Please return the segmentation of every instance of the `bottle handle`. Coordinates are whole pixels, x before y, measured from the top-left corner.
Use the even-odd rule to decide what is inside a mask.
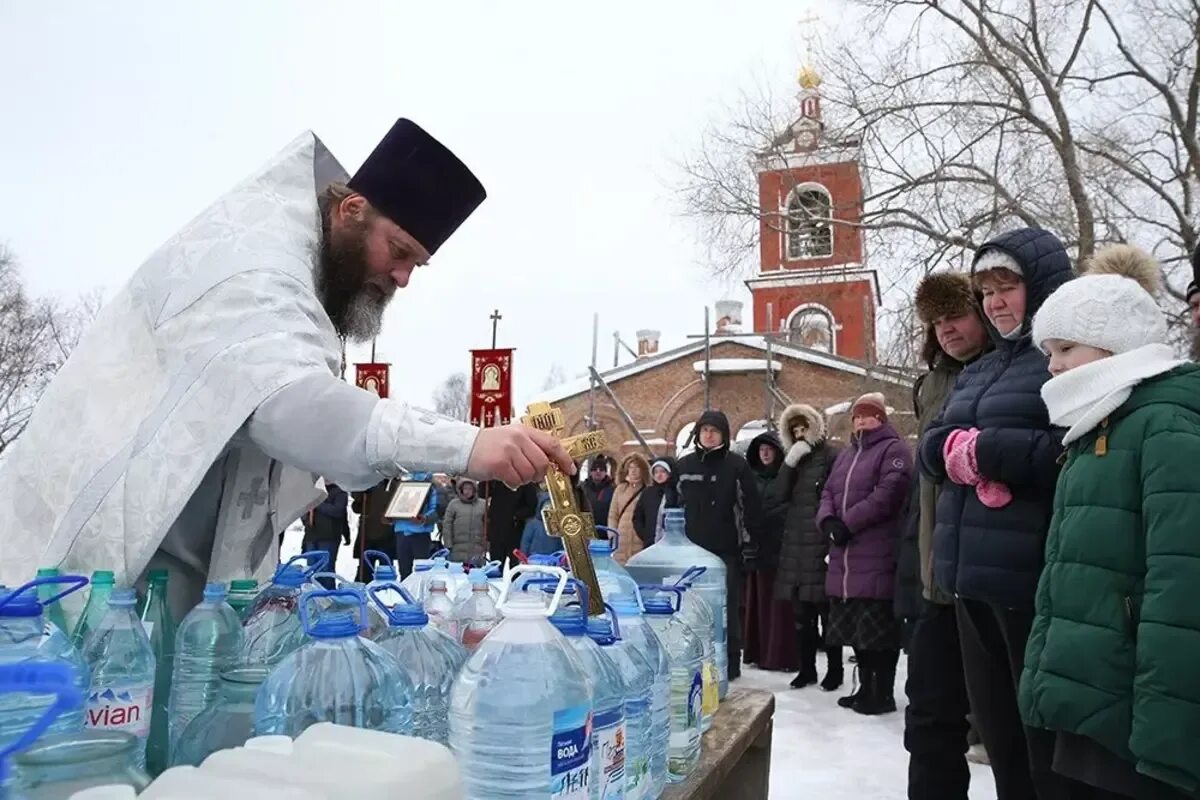
[[[574,602],[580,603],[582,608],[586,610],[589,606],[589,589],[584,582],[572,576],[568,576],[567,586],[563,590],[563,595],[579,595],[580,599]],[[559,580],[552,576],[530,578],[523,582],[519,588],[523,591],[527,590],[531,585],[542,586],[554,585]]]
[[[680,587],[691,588],[695,580],[701,576],[707,571],[707,567],[694,565],[688,568],[676,582],[675,585]]]
[[[393,608],[386,605],[379,595],[381,591],[390,590],[399,593],[408,605],[420,606],[409,592],[399,582],[390,581],[368,587],[367,592],[370,598],[388,619],[391,624],[397,622],[393,616]]]
[[[521,575],[540,572],[557,578],[558,584],[549,607],[543,610],[541,615],[548,618],[557,610],[565,590],[569,576],[566,571],[558,567],[529,564],[521,564],[510,571],[501,589],[500,599],[496,603],[497,609],[503,614],[508,608],[508,598],[517,577]]]
[[[447,548],[444,547],[431,554],[430,559],[444,558],[448,561],[450,556],[451,551]]]
[[[394,561],[387,553],[377,550],[370,549],[364,551],[363,556],[364,560],[371,559],[375,562],[367,561],[371,568],[373,576],[381,564],[391,565],[394,571]]]
[[[22,595],[32,590],[36,596],[37,588],[44,585],[68,584],[67,588],[47,600],[38,600],[39,604],[43,609],[87,585],[89,581],[86,577],[71,575],[39,577],[0,597],[0,608],[5,607]]]
[[[620,535],[618,530],[608,526],[598,525],[594,528],[599,531],[603,531],[609,534],[607,538],[610,545],[609,551],[610,553],[615,552],[619,549]]]
[[[307,551],[292,557],[278,567],[275,573],[276,579],[294,564],[301,561],[305,562],[304,576],[307,581],[316,572],[324,570],[329,564],[329,554],[325,551]]]
[[[353,591],[354,582],[346,579],[340,575],[334,572],[321,571],[312,573],[309,577],[310,581],[314,582],[324,578],[329,578],[333,580],[335,587],[349,586]]]
[[[674,606],[673,613],[677,613],[681,610],[682,598],[684,589],[678,585],[648,584],[644,585],[638,584],[639,593],[643,593],[647,591],[658,593],[663,593],[672,595],[674,599]]]
[[[613,606],[606,602],[603,603],[604,607],[611,624],[614,640],[619,642],[622,638],[620,634],[618,619],[618,615]]]
[[[319,623],[320,619],[314,619],[309,613],[309,605],[319,599],[341,599],[353,601],[358,608],[358,631],[363,630],[366,626],[366,612],[365,597],[361,591],[346,589],[336,589],[334,590],[316,590],[305,592],[301,595],[301,600],[299,606],[299,614],[302,627],[306,634],[311,636],[315,625]]]
[[[62,714],[80,707],[84,698],[76,685],[77,671],[68,664],[47,662],[18,662],[0,665],[0,693],[53,694],[55,699],[42,715],[13,742],[0,751],[0,782],[8,779],[8,757],[31,746],[53,723]]]

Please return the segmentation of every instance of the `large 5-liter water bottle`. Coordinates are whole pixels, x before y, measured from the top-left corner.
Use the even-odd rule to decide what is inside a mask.
[[[652,686],[651,743],[650,776],[648,797],[657,798],[662,794],[666,784],[670,726],[669,712],[670,692],[670,663],[665,649],[643,616],[635,598],[627,593],[614,598],[611,605],[616,614],[622,639],[637,649],[652,670],[654,677]]]
[[[244,634],[244,646],[241,661],[248,665],[274,666],[303,643],[305,639],[298,612],[302,587],[312,574],[323,569],[328,564],[328,552],[312,551],[295,556],[277,569],[271,584],[262,590],[246,613],[243,624]],[[299,561],[305,561],[306,567],[299,566]]]
[[[591,744],[591,771],[589,782],[591,800],[619,800],[625,797],[625,778],[626,738],[624,708],[627,687],[620,671],[600,646],[587,635],[587,589],[581,582],[574,581],[581,602],[563,606],[550,617],[550,621],[566,638],[575,651],[592,683],[594,693]]]
[[[668,779],[672,782],[683,781],[698,764],[700,754],[703,681],[702,677],[703,647],[701,640],[687,623],[675,614],[684,590],[675,587],[659,586],[642,586],[646,619],[665,647],[671,667],[670,730],[670,747],[668,761]],[[658,595],[647,597],[647,592],[671,592],[675,597]]]
[[[91,577],[88,599],[71,635],[72,641],[76,648],[82,650],[83,644],[89,631],[98,625],[101,618],[108,612],[108,599],[114,587],[114,573],[109,570],[95,570]]]
[[[368,628],[366,636],[371,639],[377,641],[387,632],[389,625],[386,610],[398,604],[407,602],[399,592],[388,587],[397,581],[397,572],[388,554],[375,550],[366,550],[362,556],[371,567],[373,576],[364,589],[368,597]]]
[[[362,593],[351,590],[305,592],[300,602],[300,616],[303,629],[311,639],[274,667],[258,692],[255,716],[255,730],[260,735],[280,734],[295,737],[314,723],[323,721],[392,733],[409,734],[412,726],[412,682],[395,656],[359,634],[366,629],[367,611]],[[312,611],[321,599],[337,604],[314,618]],[[354,607],[353,611],[342,610],[342,606]]]
[[[719,673],[716,661],[714,643],[712,639],[713,625],[712,611],[707,602],[695,591],[688,591],[692,588],[691,581],[705,571],[705,567],[696,567],[681,576],[669,576],[666,581],[667,585],[673,585],[683,590],[678,614],[693,630],[701,640],[704,650],[704,659],[702,668],[703,688],[701,727],[702,731],[707,731],[711,726],[713,716],[719,707]]]
[[[138,738],[137,765],[145,767],[145,747],[150,729],[155,677],[155,660],[152,646],[144,628],[136,613],[137,596],[132,588],[118,588],[109,597],[109,609],[97,626],[88,633],[83,650],[83,655],[91,670],[91,682],[85,705],[85,725],[91,728],[118,730],[130,733]]]
[[[491,588],[486,574],[483,570],[477,569],[470,572],[469,577],[471,591],[467,598],[456,608],[455,613],[457,619],[459,641],[467,652],[473,652],[483,640],[500,622],[500,616],[491,593]]]
[[[589,540],[588,547],[602,595],[606,602],[610,602],[617,594],[627,594],[638,595],[637,588],[638,583],[626,568],[617,562],[612,555],[619,546],[619,532],[615,529],[598,525],[598,530],[607,534],[610,538]]]
[[[560,569],[523,565],[511,571],[498,607],[505,618],[467,661],[451,692],[450,745],[460,764],[469,766],[464,775],[468,800],[589,800],[590,745],[593,693],[582,664],[563,636],[547,620],[561,600],[568,575]],[[523,574],[548,572],[560,580],[549,609],[537,593],[514,592],[512,582]]]
[[[41,577],[0,596],[0,665],[41,664],[60,665],[70,670],[74,678],[76,694],[81,698],[89,687],[90,671],[82,656],[65,633],[47,619],[44,612],[65,596],[83,588],[88,580],[80,576]],[[16,741],[50,709],[56,700],[53,694],[31,696],[23,693],[11,693],[0,696],[0,748]],[[84,719],[81,700],[69,710],[61,709],[47,724],[46,730],[51,734],[76,731],[82,728]],[[20,674],[9,670],[15,681]],[[46,587],[54,590],[44,595]]]
[[[220,750],[241,746],[255,734],[253,718],[256,693],[268,674],[267,667],[231,667],[221,671],[217,695],[210,705],[194,717],[179,736],[174,748],[172,764],[198,766],[209,755]]]
[[[629,559],[625,566],[638,583],[651,584],[664,584],[669,576],[683,574],[693,567],[705,567],[705,571],[697,576],[693,584],[694,589],[708,602],[713,614],[715,654],[720,675],[719,697],[724,698],[728,687],[727,606],[726,589],[726,565],[720,558],[690,541],[686,534],[686,521],[683,509],[666,509],[664,516],[662,539]]]
[[[220,690],[222,671],[233,667],[243,651],[244,635],[237,613],[226,601],[225,584],[213,582],[206,585],[201,602],[188,613],[180,625],[176,637],[172,687],[168,707],[168,724],[171,753],[179,746],[181,736],[192,720],[214,702]],[[172,755],[171,764],[178,763]]]
[[[467,654],[462,647],[429,624],[429,616],[397,583],[391,583],[369,589],[372,601],[380,605],[389,622],[389,629],[376,641],[384,649],[396,657],[413,683],[412,735],[448,745],[448,719],[450,691]],[[402,593],[406,602],[383,607],[380,596],[386,592]]]
[[[651,721],[654,672],[632,643],[618,639],[612,623],[605,618],[590,618],[587,624],[588,636],[599,645],[617,669],[622,678],[625,737],[624,770],[624,797],[628,800],[646,800],[650,799]]]

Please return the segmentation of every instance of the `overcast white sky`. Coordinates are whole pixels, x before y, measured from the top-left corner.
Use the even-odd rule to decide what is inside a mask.
[[[701,130],[742,88],[765,79],[782,94],[790,91],[803,48],[800,21],[811,5],[803,0],[662,0],[592,4],[555,2],[331,2],[327,0],[232,2],[22,2],[0,0],[0,175],[0,240],[17,255],[35,292],[68,295],[98,287],[112,294],[166,237],[303,130],[313,128],[352,173],[397,116],[410,116],[455,150],[485,182],[490,198],[393,303],[378,346],[393,368],[394,392],[427,406],[433,388],[451,371],[468,369],[468,349],[490,345],[490,311],[501,309],[499,346],[516,346],[517,403],[537,392],[555,361],[575,376],[590,360],[592,312],[601,314],[601,366],[611,366],[614,328],[632,345],[638,327],[662,329],[664,349],[703,329],[703,307],[725,294],[749,301],[745,289],[708,282],[691,224],[675,216],[673,158],[694,146]]]

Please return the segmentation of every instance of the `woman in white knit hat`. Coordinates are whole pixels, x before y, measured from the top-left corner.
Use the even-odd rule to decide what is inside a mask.
[[[1055,731],[1054,770],[1094,788],[1094,798],[1185,798],[1200,795],[1200,599],[1200,367],[1180,361],[1167,343],[1167,322],[1155,299],[1161,270],[1152,257],[1132,247],[1117,244],[1096,254],[1084,275],[1062,287],[1046,301],[1032,324],[1035,341],[1049,354],[1052,378],[1041,391],[1053,423],[1065,428],[1066,462],[1059,479],[1019,695],[1020,712],[1028,725]]]

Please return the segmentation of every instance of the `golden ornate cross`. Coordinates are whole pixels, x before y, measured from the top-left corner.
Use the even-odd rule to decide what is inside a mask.
[[[543,520],[549,535],[562,537],[572,574],[588,587],[589,603],[588,615],[599,615],[604,613],[603,599],[588,547],[589,541],[595,537],[595,527],[592,515],[580,509],[576,501],[571,479],[552,463],[546,474],[545,484],[550,498],[550,505],[543,510]],[[574,461],[602,452],[605,444],[603,431],[595,431],[568,438],[562,438],[565,427],[563,412],[547,403],[533,403],[528,406],[522,424],[541,430],[559,439]]]

